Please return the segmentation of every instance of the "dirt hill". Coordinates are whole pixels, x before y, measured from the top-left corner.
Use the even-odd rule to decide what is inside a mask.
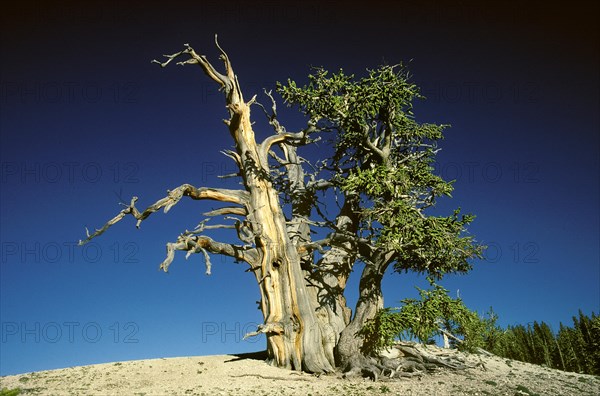
[[[496,357],[467,354],[462,356],[467,363],[474,365],[480,362],[484,365],[456,372],[444,370],[411,378],[381,378],[376,382],[361,378],[345,378],[340,374],[318,376],[275,368],[265,363],[263,353],[251,354],[186,357],[119,362],[30,373],[0,378],[0,388],[5,389],[21,388],[21,395],[246,395],[375,395],[379,394],[400,395],[553,395],[600,395],[600,377],[565,372]]]

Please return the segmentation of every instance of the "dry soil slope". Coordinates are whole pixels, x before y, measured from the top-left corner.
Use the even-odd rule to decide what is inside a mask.
[[[172,358],[132,361],[93,365],[30,373],[0,378],[0,388],[12,389],[21,388],[23,395],[232,395],[369,395],[377,394],[402,395],[562,395],[600,395],[600,377],[568,373],[496,357],[484,357],[477,355],[467,355],[466,360],[472,364],[482,360],[486,369],[476,368],[454,373],[443,371],[418,378],[372,381],[358,378],[345,379],[338,375],[325,375],[317,376],[278,369],[267,365],[260,354],[245,354]]]

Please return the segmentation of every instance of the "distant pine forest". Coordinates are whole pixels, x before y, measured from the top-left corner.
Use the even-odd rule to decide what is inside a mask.
[[[579,315],[572,318],[573,326],[569,327],[561,323],[557,333],[553,332],[549,325],[544,322],[525,325],[508,326],[505,330],[496,325],[497,317],[491,310],[486,319],[488,325],[485,334],[483,348],[488,351],[498,356],[571,372],[600,375],[600,316],[592,312],[591,317],[586,315],[580,310]]]

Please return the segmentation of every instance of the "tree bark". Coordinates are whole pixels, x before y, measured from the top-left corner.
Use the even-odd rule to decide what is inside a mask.
[[[205,216],[221,216],[225,219],[234,220],[234,224],[206,225],[206,218],[192,231],[185,231],[172,243],[167,243],[167,256],[159,267],[167,272],[177,251],[187,251],[186,259],[192,253],[204,253],[207,275],[211,272],[210,253],[226,255],[248,263],[257,281],[261,297],[260,306],[264,321],[250,336],[266,334],[268,362],[279,367],[316,373],[333,372],[336,365],[346,371],[368,372],[376,379],[378,370],[390,370],[389,364],[373,363],[362,351],[362,337],[357,334],[383,307],[382,278],[394,255],[392,251],[380,250],[358,232],[360,220],[359,194],[346,192],[345,199],[334,225],[326,218],[324,222],[334,230],[327,238],[315,242],[311,240],[311,212],[315,206],[315,191],[333,186],[333,181],[312,179],[308,182],[295,147],[308,143],[310,134],[317,129],[315,120],[311,119],[307,128],[299,133],[289,133],[277,122],[275,102],[269,92],[265,93],[273,102],[273,114],[268,118],[276,133],[258,143],[252,127],[250,107],[255,103],[255,97],[246,102],[228,56],[214,40],[225,66],[225,72],[221,73],[202,55],[186,44],[184,50],[166,57],[166,62],[152,61],[164,67],[180,56],[188,57],[179,65],[199,65],[207,76],[219,85],[224,94],[229,118],[224,120],[235,143],[235,151],[224,151],[238,166],[243,188],[234,190],[200,187],[184,184],[168,192],[166,196],[140,212],[135,206],[136,198],[101,228],[90,233],[79,243],[84,245],[129,214],[137,219],[137,225],[161,208],[166,212],[185,196],[195,200],[210,200],[235,204],[208,211]],[[358,257],[367,263],[362,271],[359,288],[359,297],[353,318],[344,296],[347,280]],[[207,229],[233,228],[244,245],[219,242],[201,234]],[[367,136],[366,144],[385,163],[390,153],[390,139],[384,138],[381,150]],[[290,221],[285,218],[280,193],[281,182],[287,190],[292,206]],[[269,164],[270,155],[286,169],[285,180],[275,178],[279,175]],[[281,149],[285,158],[281,159],[270,150],[276,145]],[[316,264],[312,252],[316,248],[324,255]]]
[[[383,308],[383,294],[381,288],[381,282],[384,274],[391,260],[390,253],[386,254],[380,251],[376,251],[363,269],[359,285],[359,297],[357,302],[353,319],[349,324],[342,332],[336,350],[336,365],[346,372],[351,371],[362,370],[365,365],[365,357],[361,351],[363,343],[362,338],[358,334],[368,320],[373,319],[379,310]]]
[[[289,237],[278,194],[268,177],[268,164],[263,163],[255,140],[250,121],[250,107],[243,102],[231,106],[234,110],[230,125],[230,131],[236,143],[237,152],[242,160],[242,173],[245,186],[250,194],[248,206],[248,218],[255,236],[255,243],[259,253],[260,266],[256,273],[260,278],[261,306],[265,322],[261,330],[267,335],[267,349],[269,357],[276,366],[312,372],[330,372],[334,369],[325,356],[322,345],[322,335],[307,292],[299,256]]]
[[[249,195],[245,202],[246,216],[246,228],[252,235],[256,251],[256,261],[252,267],[259,285],[264,322],[255,334],[262,333],[266,335],[269,361],[278,367],[320,373],[334,370],[324,351],[322,333],[306,285],[299,255],[289,236],[278,193],[271,181],[267,152],[273,143],[287,139],[288,135],[271,137],[261,145],[257,144],[250,117],[250,106],[254,101],[245,102],[238,82],[226,53],[218,47],[227,72],[220,74],[202,55],[198,55],[190,46],[176,54],[167,56],[168,60],[160,66],[165,66],[176,57],[186,54],[191,58],[180,64],[199,64],[206,74],[223,88],[230,117],[226,122],[235,144],[236,152],[227,153],[237,162],[245,189]]]
[[[330,249],[323,253],[323,257],[316,263],[314,271],[307,274],[307,280],[314,303],[314,308],[325,335],[325,352],[332,365],[336,366],[335,359],[335,349],[338,344],[342,332],[351,321],[351,309],[347,307],[345,295],[346,284],[356,259],[356,253],[352,241],[331,241]],[[358,226],[358,222],[355,210],[355,206],[357,202],[356,197],[346,197],[344,203],[336,220],[335,233],[355,235]]]

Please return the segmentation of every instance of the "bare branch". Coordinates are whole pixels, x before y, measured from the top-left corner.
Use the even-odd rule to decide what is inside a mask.
[[[96,229],[94,233],[90,234],[86,226],[86,234],[87,238],[84,240],[80,240],[78,244],[82,245],[88,242],[93,238],[103,233],[110,227],[119,221],[128,214],[132,213],[132,208],[134,208],[134,205],[138,198],[139,197],[133,197],[129,206],[128,206],[117,214],[114,218],[110,220],[100,229]]]
[[[326,239],[318,241],[317,241],[304,244],[297,247],[297,251],[300,256],[304,256],[310,253],[315,250],[319,251],[322,254],[326,253],[322,246],[328,246],[331,241],[330,239]]]
[[[187,231],[178,237],[177,241],[166,245],[167,255],[164,261],[160,264],[159,269],[167,272],[174,258],[175,250],[187,251],[186,259],[192,254],[202,252],[205,258],[206,270],[206,274],[210,276],[211,270],[211,262],[208,253],[220,254],[225,255],[247,262],[254,268],[256,264],[258,256],[255,249],[247,249],[237,245],[214,241],[211,237],[195,235],[196,231]]]
[[[373,141],[371,141],[369,134],[369,127],[365,125],[364,132],[364,141],[366,146],[374,153],[384,162],[386,162],[389,155],[388,156],[380,149],[377,146]]]
[[[271,323],[261,324],[257,326],[257,331],[245,334],[243,338],[244,340],[250,337],[256,336],[265,333],[284,334],[284,328],[282,324],[278,323],[270,322]]]
[[[238,168],[242,169],[243,164],[240,156],[237,152],[230,150],[225,150],[221,151],[221,153],[227,156],[233,160],[235,160],[234,161],[238,167]]]
[[[159,64],[162,68],[166,67],[171,61],[175,59],[181,55],[188,52],[186,51],[188,50],[185,50],[169,55],[164,55],[162,56],[168,58],[168,60],[164,62],[160,62],[154,58],[151,62],[151,63],[155,63]]]
[[[219,44],[218,41],[218,36],[219,35],[215,34],[215,44],[221,53],[220,59],[221,58],[222,59],[224,63],[226,68],[227,76],[231,81],[236,80],[228,55],[226,53]]]
[[[235,173],[233,173],[222,175],[218,175],[217,178],[224,179],[228,178],[241,177],[241,173],[239,172]]]
[[[128,214],[132,215],[138,220],[135,227],[139,228],[142,221],[155,212],[163,208],[166,214],[183,196],[188,196],[195,200],[209,199],[224,202],[229,202],[244,205],[248,202],[249,193],[245,191],[239,190],[219,189],[202,187],[197,188],[189,184],[184,184],[171,191],[168,191],[167,197],[161,199],[148,207],[141,214],[135,206],[135,202],[139,199],[137,197],[133,197],[129,206],[121,211],[117,216],[110,220],[100,229],[97,229],[92,235],[86,230],[87,239],[79,241],[79,245],[83,245],[92,239],[102,234],[109,228]]]
[[[268,151],[273,144],[281,143],[283,142],[296,140],[297,141],[304,139],[307,135],[302,132],[292,133],[283,133],[267,137],[260,145],[260,150],[264,152],[268,152]]]
[[[224,207],[222,208],[217,209],[207,212],[203,213],[204,216],[211,217],[225,215],[233,214],[234,215],[246,216],[247,212],[246,208],[242,207]]]
[[[313,180],[307,183],[306,187],[308,188],[306,189],[311,189],[314,191],[321,190],[325,190],[329,188],[334,187],[335,185],[332,181],[323,179],[318,179],[320,180]]]
[[[276,102],[272,95],[272,91],[263,90],[265,94],[270,98],[272,104],[271,109],[272,113],[270,115],[265,107],[265,106],[258,102],[255,103],[261,107],[270,124],[274,129],[277,134],[281,134],[286,132],[286,128],[281,125],[277,119],[277,109]]]
[[[315,123],[310,120],[307,128],[299,132],[292,133],[288,132],[279,133],[268,137],[260,144],[259,148],[259,152],[262,157],[266,160],[271,147],[275,144],[283,143],[284,142],[289,143],[304,144],[309,142],[308,137],[309,135],[317,130]]]
[[[152,59],[152,63],[156,63],[165,68],[170,62],[182,55],[188,55],[189,59],[176,63],[179,65],[196,64],[200,66],[208,77],[219,84],[224,91],[228,104],[239,103],[243,102],[242,92],[227,55],[220,46],[217,39],[217,35],[215,35],[215,44],[221,53],[220,59],[224,61],[226,71],[225,75],[217,71],[213,65],[208,60],[205,55],[200,55],[188,44],[184,44],[185,49],[174,54],[168,55],[163,55],[168,59],[164,62],[160,62]]]
[[[207,76],[224,87],[230,83],[228,77],[221,74],[213,67],[204,55],[198,55],[190,45],[186,43],[183,45],[187,48],[172,55],[162,55],[169,59],[163,63],[156,60],[152,60],[152,63],[156,63],[164,68],[172,61],[178,57],[184,55],[189,55],[189,59],[182,62],[178,62],[177,65],[196,64],[201,66]]]
[[[289,162],[279,157],[276,153],[271,150],[268,152],[269,156],[270,156],[276,160],[281,166],[284,166],[289,164]]]
[[[344,244],[347,243],[364,246],[370,246],[369,242],[366,239],[357,237],[356,235],[351,233],[341,231],[329,234],[327,237],[320,240],[310,242],[298,246],[297,250],[300,255],[305,255],[315,250],[319,251],[321,253],[325,253],[324,247],[336,246],[342,249],[348,249]]]

